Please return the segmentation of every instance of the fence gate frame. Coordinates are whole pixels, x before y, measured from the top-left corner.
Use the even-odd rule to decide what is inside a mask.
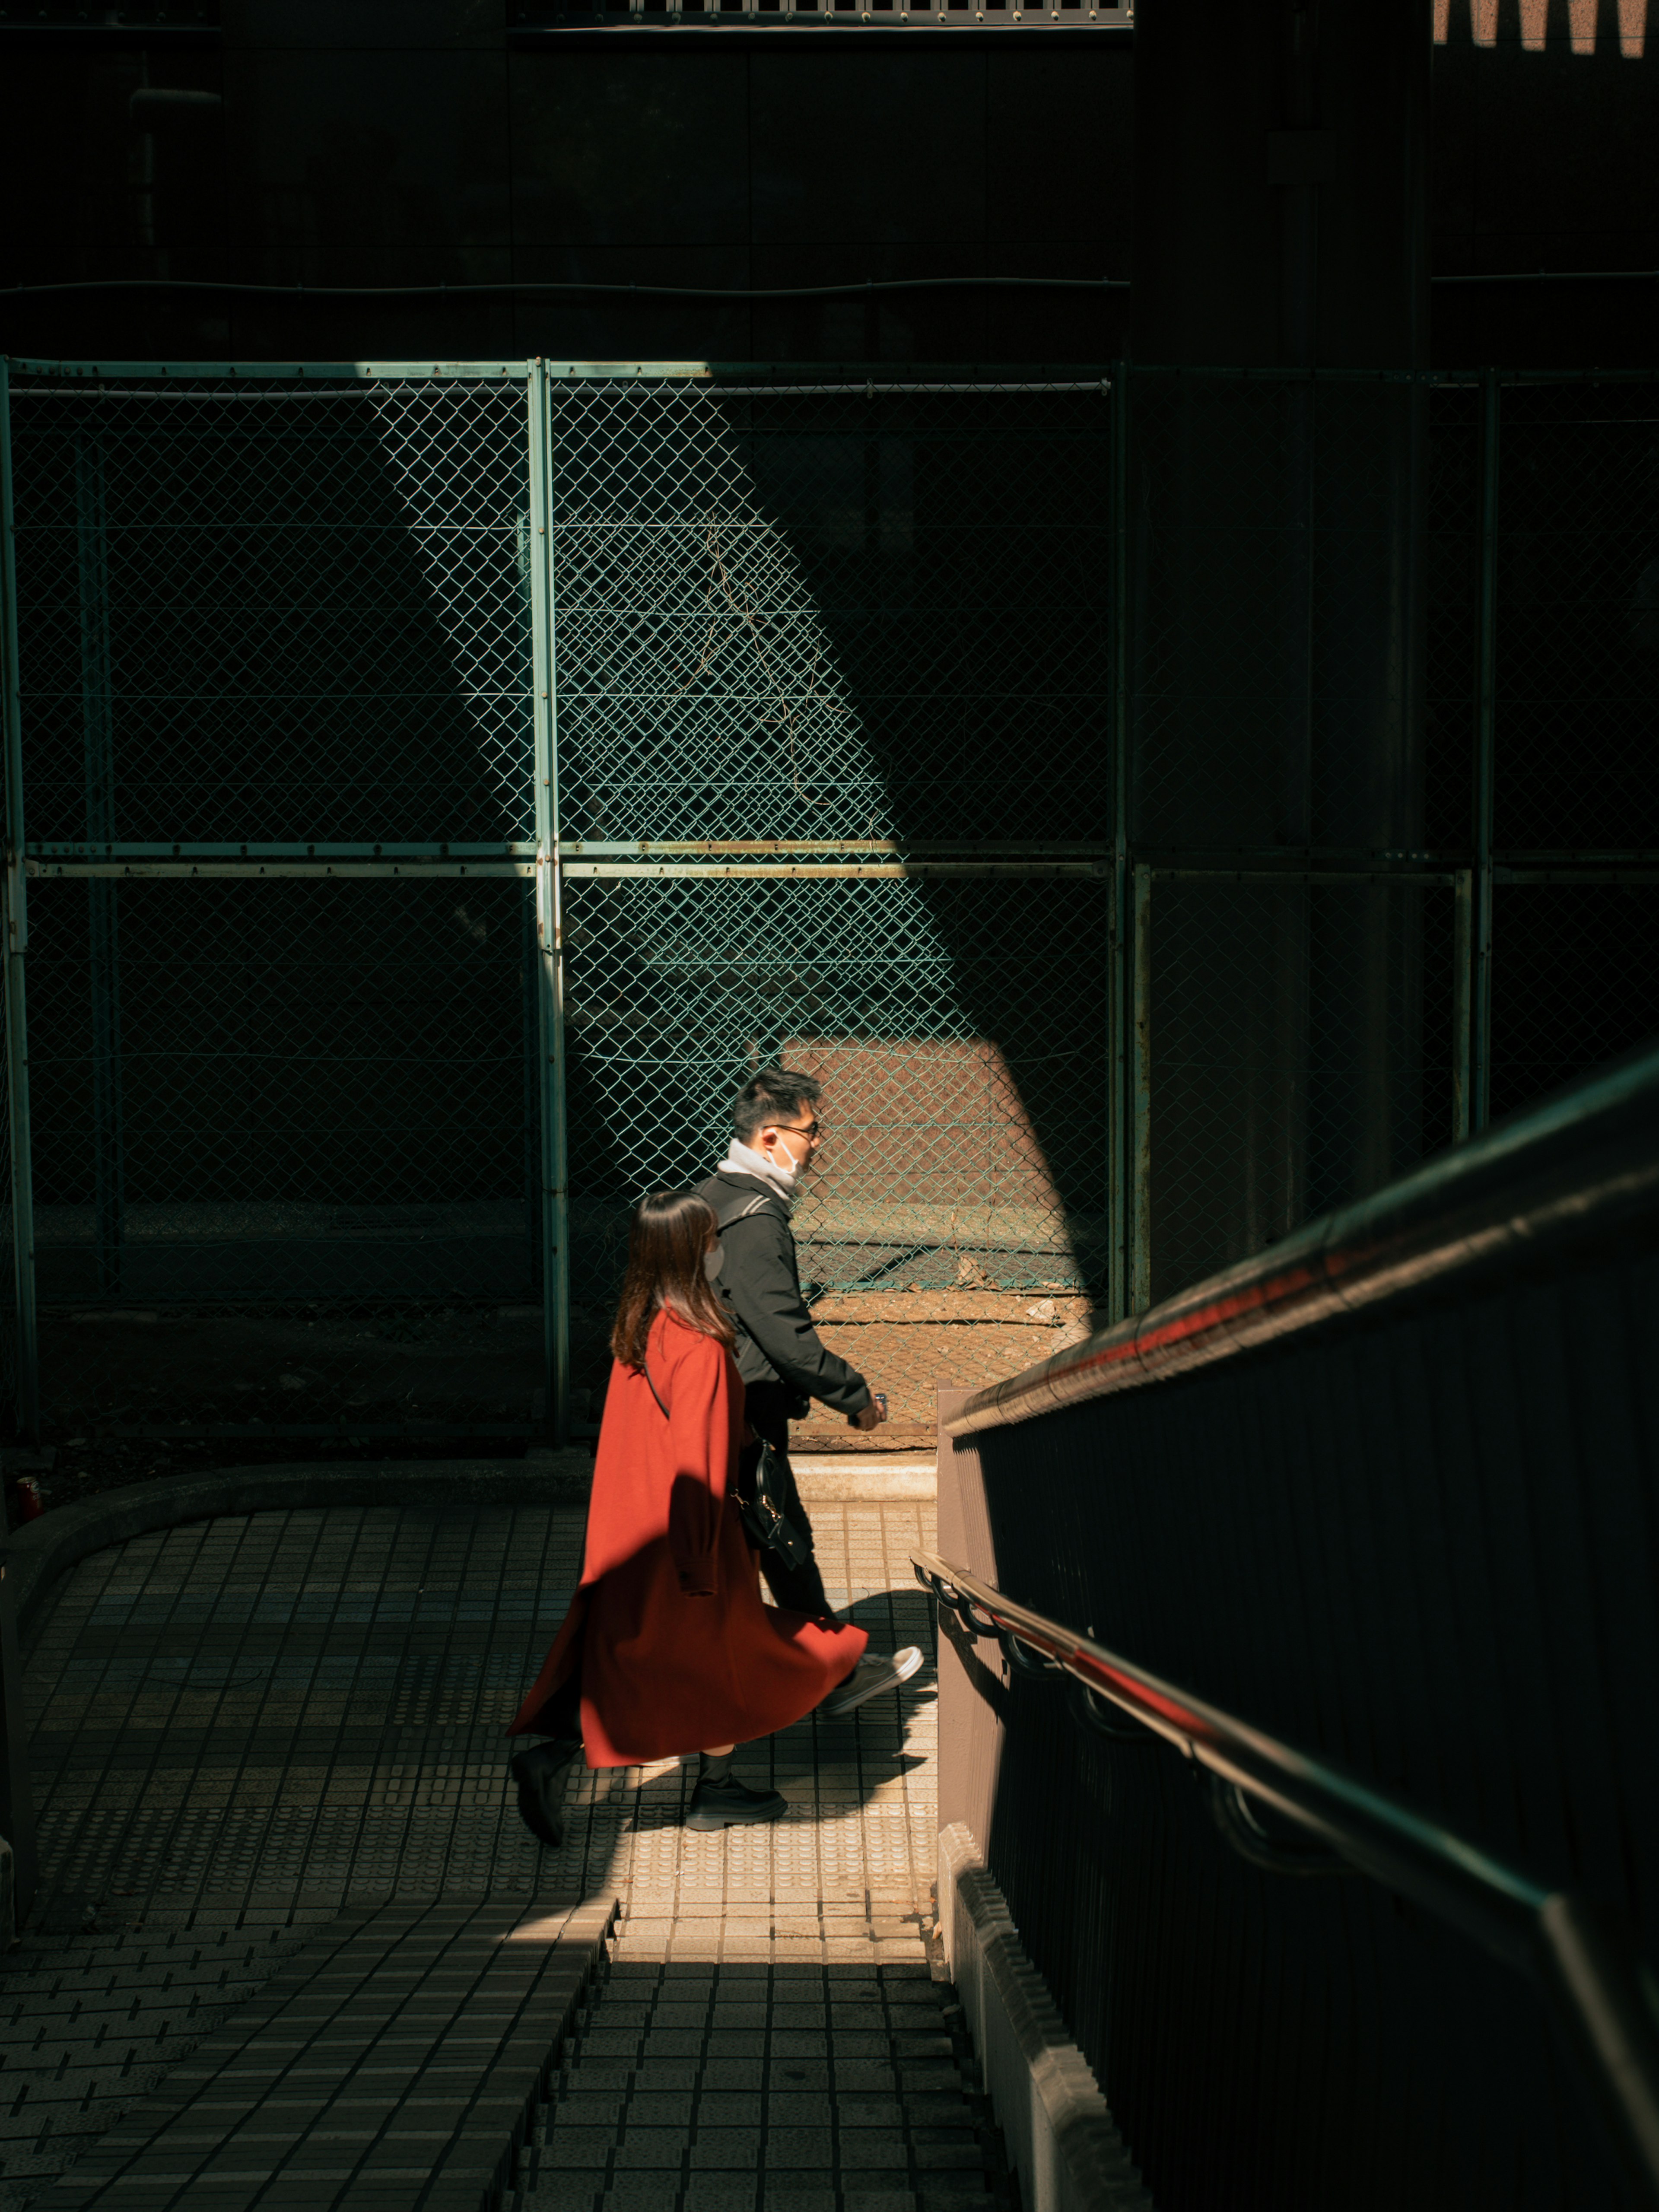
[[[1100,1054],[1108,1113],[1106,1319],[1145,1309],[1152,1292],[1153,886],[1161,879],[1321,884],[1367,880],[1449,887],[1455,898],[1450,1140],[1479,1132],[1490,1120],[1494,888],[1529,884],[1659,885],[1659,851],[1503,854],[1494,842],[1502,416],[1504,388],[1522,385],[1659,381],[1652,372],[1423,371],[1424,385],[1474,386],[1479,397],[1479,459],[1471,522],[1477,549],[1471,742],[1474,787],[1469,845],[1462,853],[1321,858],[1316,869],[1242,851],[1234,860],[1155,852],[1133,836],[1135,532],[1131,502],[1137,379],[1168,373],[1120,362],[1036,380],[1030,368],[933,371],[963,381],[926,384],[875,364],[527,362],[327,363],[70,362],[0,358],[0,687],[3,696],[5,1045],[15,1273],[12,1394],[19,1435],[36,1439],[40,1419],[27,1003],[29,880],[353,877],[390,882],[465,877],[518,879],[533,890],[537,1085],[545,1425],[557,1442],[572,1434],[564,894],[568,878],[1085,877],[1109,886],[1107,1024]],[[599,845],[567,841],[561,823],[557,580],[554,555],[556,390],[574,383],[689,383],[733,395],[1095,391],[1109,407],[1107,562],[1098,598],[1107,647],[1102,777],[1110,795],[1109,841],[1095,847],[950,846],[951,860],[891,839],[825,839],[765,849],[714,842]],[[533,837],[477,846],[434,840],[386,849],[354,843],[149,845],[112,837],[96,848],[27,842],[9,384],[12,374],[158,385],[210,379],[518,383],[523,389],[526,429]],[[1379,371],[1253,374],[1255,378],[1376,379]]]
[[[29,1443],[38,1442],[40,1429],[39,1365],[26,1003],[27,866],[23,840],[21,710],[10,428],[9,361],[0,356],[0,684],[3,689],[3,786],[5,812],[4,920],[5,923],[4,1020],[15,1322],[12,1391],[17,1433]]]
[[[38,1437],[40,1411],[26,1006],[27,889],[29,879],[69,881],[339,879],[520,878],[531,885],[535,932],[536,1073],[545,1430],[557,1443],[590,1427],[572,1420],[564,911],[566,878],[826,879],[1057,877],[1113,883],[1121,910],[1122,869],[1114,848],[1066,846],[1061,855],[1031,857],[1031,846],[949,847],[952,859],[915,856],[893,839],[772,841],[763,859],[745,844],[622,842],[611,849],[562,838],[559,793],[558,606],[554,548],[556,388],[574,383],[686,383],[742,396],[1078,392],[1110,399],[1115,380],[1103,371],[1035,380],[1029,371],[946,370],[945,384],[873,375],[870,365],[654,362],[629,364],[559,361],[325,363],[64,362],[0,357],[0,494],[4,502],[3,638],[7,951],[5,1004],[16,1310],[15,1401],[19,1436]],[[29,842],[27,835],[12,502],[10,374],[164,386],[215,379],[430,382],[510,381],[523,385],[526,429],[533,839],[473,848],[452,839],[380,848],[348,842],[156,844],[113,836],[80,846]],[[1121,973],[1127,939],[1113,930],[1110,997],[1115,1041],[1102,1041],[1112,1126],[1108,1175],[1112,1312],[1123,1310],[1129,1218],[1122,1175],[1130,1123],[1116,1071],[1130,1066],[1121,1032],[1129,1001]],[[1113,664],[1121,669],[1127,598],[1119,580],[1107,595]],[[1121,680],[1106,708],[1120,789],[1126,691]],[[1125,544],[1121,437],[1111,445],[1113,514]]]

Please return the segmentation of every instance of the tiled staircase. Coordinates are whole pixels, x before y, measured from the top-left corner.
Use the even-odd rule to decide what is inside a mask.
[[[1013,2197],[999,2136],[975,2087],[951,1988],[934,1978],[921,1932],[867,1941],[870,1956],[817,1961],[687,1958],[688,1943],[665,1946],[659,1929],[635,1940],[625,1924],[605,1978],[595,1985],[569,2039],[556,2093],[521,2168],[514,2212],[1007,2212]]]

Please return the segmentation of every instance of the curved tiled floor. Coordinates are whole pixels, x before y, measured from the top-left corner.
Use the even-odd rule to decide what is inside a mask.
[[[507,1798],[501,1727],[561,1617],[580,1554],[580,1511],[519,1507],[449,1515],[380,1508],[262,1513],[149,1534],[94,1556],[67,1577],[33,1646],[28,1672],[45,1889],[30,1936],[4,1979],[6,2031],[0,2089],[0,2188],[18,2203],[170,2066],[308,1933],[346,1907],[489,1898],[552,1910],[614,1890],[626,1912],[615,1972],[720,2015],[757,1972],[811,1978],[828,2030],[848,1976],[864,2009],[903,2004],[887,1987],[909,1978],[937,2008],[920,1930],[932,1880],[934,1842],[932,1673],[841,1723],[813,1719],[740,1755],[740,1771],[783,1789],[793,1811],[777,1827],[694,1837],[678,1825],[688,1783],[677,1762],[583,1778],[564,1850],[547,1855],[524,1832]],[[931,1538],[931,1509],[910,1504],[817,1508],[817,1546],[832,1595],[885,1644],[927,1638],[928,1607],[908,1576],[908,1548]],[[603,2185],[628,2198],[627,2159]]]

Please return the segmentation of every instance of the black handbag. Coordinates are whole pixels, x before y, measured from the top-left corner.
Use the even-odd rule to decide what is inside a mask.
[[[791,1570],[803,1565],[812,1554],[810,1540],[788,1517],[781,1502],[787,1494],[781,1455],[763,1437],[740,1453],[738,1488],[740,1516],[748,1535],[757,1548],[772,1552]],[[647,1362],[642,1371],[665,1421],[669,1419],[667,1408],[655,1386]]]

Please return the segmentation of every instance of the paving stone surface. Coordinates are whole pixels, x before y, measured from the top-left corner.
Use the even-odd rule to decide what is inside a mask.
[[[692,1835],[671,1825],[691,1778],[673,1764],[644,1771],[644,1795],[665,1791],[671,1818],[635,1832],[609,1977],[586,2014],[520,2177],[514,2212],[990,2212],[1013,2199],[1000,2141],[975,2082],[959,2009],[926,1942],[936,1848],[933,1677],[931,1665],[902,1698],[877,1700],[838,1723],[818,1717],[739,1755],[739,1771],[754,1784],[768,1779],[793,1801],[790,1818],[775,1826]],[[843,1553],[818,1543],[833,1598],[844,1589],[879,1645],[920,1642],[932,1656],[930,1610],[909,1573],[908,1552],[932,1528],[931,1506],[846,1508]]]
[[[568,2025],[603,1948],[609,1905],[548,1914],[486,1902],[359,1908],[337,1917],[169,2073],[162,2087],[117,2122],[44,2195],[61,2212],[151,2200],[198,2203],[205,2191],[222,2207],[293,2202],[325,2212],[392,2191],[434,2212],[471,2212],[502,2197],[519,2145],[526,2141]]]
[[[973,2081],[958,2008],[915,1938],[906,1945],[867,1939],[863,1959],[849,1957],[854,1938],[842,1936],[830,1960],[732,1956],[731,1946],[701,1942],[695,1929],[638,1936],[625,1926],[607,1983],[570,2045],[558,2088],[521,2168],[514,2212],[1007,2212],[1013,2201],[1000,2138]]]
[[[263,1512],[158,1532],[94,1555],[69,1576],[31,1650],[27,1678],[46,1913],[70,1928],[90,1903],[106,1924],[178,1911],[337,1910],[353,1901],[596,1891],[643,1877],[657,1895],[690,1866],[718,1863],[743,1881],[762,1868],[794,1895],[927,1894],[934,1853],[932,1784],[910,1781],[933,1755],[933,1671],[842,1724],[809,1720],[739,1756],[746,1779],[770,1778],[793,1802],[783,1827],[700,1857],[680,1828],[682,1771],[676,1761],[585,1778],[571,1844],[550,1859],[525,1831],[509,1800],[502,1732],[564,1613],[580,1567],[580,1510],[501,1507],[457,1515],[379,1508]],[[833,1598],[883,1646],[929,1636],[929,1607],[909,1573],[908,1552],[932,1527],[931,1507],[921,1502],[814,1508],[818,1555]]]
[[[982,2197],[987,2168],[933,2163],[929,2128],[983,2145],[984,2124],[955,2055],[926,2062],[946,2071],[928,2087],[894,2038],[926,2032],[956,2051],[921,1936],[934,1863],[933,1672],[839,1723],[816,1717],[738,1754],[738,1773],[782,1790],[792,1809],[776,1826],[693,1836],[680,1826],[694,1775],[677,1761],[580,1778],[564,1850],[542,1852],[512,1809],[501,1731],[562,1616],[578,1568],[582,1516],[568,1507],[440,1513],[377,1508],[261,1513],[141,1537],[87,1561],[68,1578],[35,1643],[29,1673],[46,1892],[26,1945],[0,1983],[6,2026],[0,2081],[0,2206],[33,2201],[66,2165],[343,1911],[481,1900],[526,1916],[616,1893],[627,1911],[614,1969],[569,2079],[599,2063],[592,2037],[625,2029],[620,2015],[598,2025],[629,1980],[669,2009],[633,2058],[617,2137],[587,2197],[656,2203],[752,2202],[758,2175],[769,2204],[807,2194],[827,2212],[896,2212],[956,2189],[920,2176],[960,2170]],[[815,1507],[819,1554],[833,1597],[884,1646],[930,1639],[929,1607],[909,1575],[908,1550],[932,1539],[931,1506],[914,1503]],[[847,2104],[856,2065],[878,2069],[902,2109],[878,2204],[855,2177],[882,2127],[831,2116],[827,2164],[812,2121],[764,2100],[807,2094]],[[560,2116],[517,2174],[521,2203],[541,2209],[576,2133]],[[758,2121],[727,2119],[700,2100],[740,2094],[708,2070],[739,2065],[763,2106]],[[677,2098],[678,2165],[644,2126],[659,2097]],[[884,2024],[842,2021],[842,1982]],[[887,2039],[884,2052],[836,2045],[833,2031]],[[951,2120],[922,2119],[921,2095],[953,2098]],[[805,2087],[775,2071],[787,2061],[820,2069]],[[904,2004],[932,2010],[933,2027],[896,2024]],[[804,1976],[816,1995],[776,1996]],[[811,2142],[808,2166],[781,2162]],[[747,2053],[715,2045],[747,2033]]]
[[[253,1911],[243,1915],[155,1912],[138,1926],[29,1934],[0,1973],[0,2206],[11,2212],[80,2154],[121,2112],[165,2081],[171,2070],[293,1957],[305,1937],[289,1912]]]

